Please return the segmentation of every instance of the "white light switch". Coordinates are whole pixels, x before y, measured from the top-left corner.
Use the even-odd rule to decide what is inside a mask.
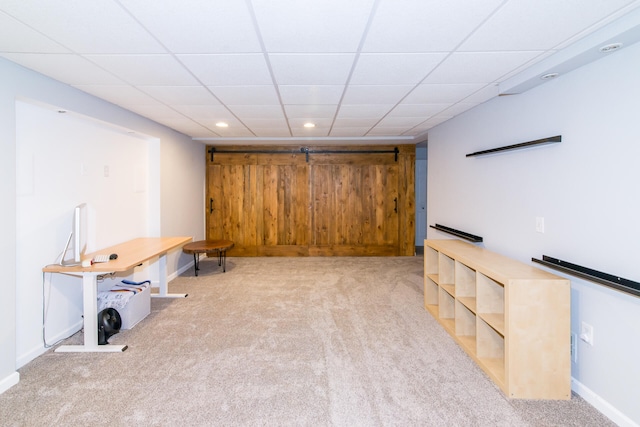
[[[540,233],[544,233],[545,231],[544,217],[536,217],[536,231]]]

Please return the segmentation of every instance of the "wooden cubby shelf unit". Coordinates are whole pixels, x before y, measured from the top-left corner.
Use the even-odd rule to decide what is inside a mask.
[[[570,332],[570,284],[569,280],[457,239],[441,240],[426,239],[424,247],[424,304],[426,309],[499,387],[510,398],[568,400],[571,396]]]

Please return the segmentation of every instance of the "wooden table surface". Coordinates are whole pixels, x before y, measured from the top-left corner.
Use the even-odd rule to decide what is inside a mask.
[[[144,238],[138,238],[100,250],[96,252],[83,256],[83,259],[91,259],[98,254],[104,254],[109,255],[114,253],[118,255],[117,259],[102,263],[95,263],[89,267],[77,266],[64,266],[56,264],[49,265],[43,268],[43,272],[72,273],[95,272],[122,272],[130,270],[142,263],[154,257],[167,252],[191,241],[193,237],[146,237]]]
[[[223,251],[233,248],[234,242],[227,240],[200,240],[202,241],[197,241],[186,244],[182,249],[184,253],[188,254],[203,253]]]

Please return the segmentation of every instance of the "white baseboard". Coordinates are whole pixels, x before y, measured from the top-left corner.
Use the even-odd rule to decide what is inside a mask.
[[[20,376],[18,372],[14,372],[8,376],[0,381],[0,394],[4,393],[6,391],[15,385],[19,383]]]
[[[194,268],[194,264],[193,260],[182,267],[176,272],[168,276],[168,281],[172,280],[176,278],[183,273],[188,270]]]
[[[49,348],[45,348],[43,343],[39,346],[34,348],[26,353],[19,356],[16,360],[16,364],[17,368],[20,368],[49,350]],[[50,344],[56,343],[60,340],[65,339],[81,330],[83,326],[82,320],[81,320],[70,327],[52,337],[47,337],[47,342]]]
[[[620,427],[640,427],[640,425],[621,412],[590,389],[578,381],[573,378],[571,379],[572,385],[572,390],[579,395],[596,409]]]
[[[170,274],[167,274],[167,283],[168,283],[179,276],[181,274],[190,269],[194,267],[194,262],[192,261],[188,263],[174,272]],[[159,286],[159,281],[157,280],[152,280],[151,283],[151,287],[154,288],[158,288]]]

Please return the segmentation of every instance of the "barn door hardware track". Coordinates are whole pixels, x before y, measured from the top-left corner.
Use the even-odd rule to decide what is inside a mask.
[[[210,155],[210,161],[213,162],[214,158],[214,153],[237,154],[292,154],[303,153],[305,154],[306,162],[309,162],[309,158],[310,154],[374,154],[389,153],[394,154],[395,161],[398,161],[399,148],[395,146],[393,150],[314,150],[307,147],[303,147],[298,150],[262,150],[258,149],[236,150],[230,150],[218,149],[214,147],[210,147],[208,151]]]

